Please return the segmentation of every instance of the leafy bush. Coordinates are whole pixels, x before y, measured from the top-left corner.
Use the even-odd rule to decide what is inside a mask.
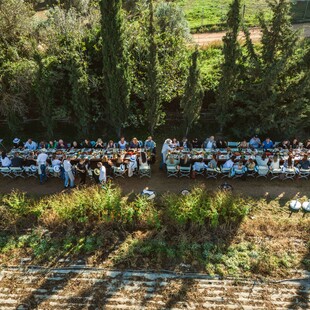
[[[214,229],[220,225],[227,225],[227,226],[238,223],[249,211],[249,205],[242,199],[237,197],[237,198],[226,192],[218,192],[213,196],[208,194],[203,187],[199,187],[193,189],[189,195],[179,197],[176,195],[165,195],[164,204],[167,208],[168,216],[179,225],[183,225],[188,223],[192,223],[199,226],[208,225]]]

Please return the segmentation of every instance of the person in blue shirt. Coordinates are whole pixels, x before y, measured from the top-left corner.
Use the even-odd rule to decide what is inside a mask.
[[[263,141],[262,145],[264,150],[268,149],[272,149],[273,147],[273,143],[269,137],[267,137],[265,141]]]
[[[37,143],[31,140],[33,139],[29,138],[27,142],[25,143],[24,148],[30,150],[36,150],[37,148]]]
[[[249,147],[255,149],[259,148],[261,144],[261,142],[258,136],[256,135],[254,136],[253,136],[249,142]]]
[[[155,153],[156,143],[152,140],[152,136],[149,136],[145,142],[144,141],[144,145],[145,149],[150,150]]]

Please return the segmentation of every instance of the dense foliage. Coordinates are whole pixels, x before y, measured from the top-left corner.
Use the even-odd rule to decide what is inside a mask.
[[[300,137],[309,130],[309,101],[310,94],[309,69],[310,47],[307,39],[302,39],[290,28],[290,2],[286,0],[272,0],[268,6],[272,16],[257,15],[263,34],[262,42],[258,44],[252,42],[241,12],[241,1],[234,1],[225,20],[228,31],[221,45],[217,44],[198,49],[197,55],[193,53],[188,25],[181,8],[175,2],[157,1],[151,6],[148,0],[123,1],[100,1],[96,0],[82,1],[49,1],[50,10],[36,12],[32,9],[37,7],[36,1],[0,0],[0,24],[2,32],[0,39],[0,113],[13,134],[21,134],[26,120],[39,119],[48,136],[52,136],[61,120],[76,128],[77,136],[119,134],[121,130],[136,127],[152,133],[169,119],[176,119],[176,127],[195,131],[194,124],[198,121],[197,128],[203,128],[205,134],[212,129],[237,138],[253,132],[294,135],[298,133]],[[245,42],[238,41],[238,37],[244,31],[246,38]],[[200,118],[200,110],[205,117]]]

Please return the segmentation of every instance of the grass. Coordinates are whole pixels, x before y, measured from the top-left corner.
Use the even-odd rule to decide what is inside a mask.
[[[184,10],[186,18],[188,21],[192,32],[198,30],[199,32],[212,30],[217,31],[223,30],[225,26],[224,24],[231,0],[220,0],[216,1],[212,0],[175,0]],[[249,0],[244,0],[242,10],[245,22],[250,26],[257,26],[258,24],[257,14],[261,11],[265,13],[267,17],[271,17],[271,12],[267,5],[267,0],[261,0],[253,1]],[[292,17],[294,22],[310,21],[310,4],[306,11],[307,2],[303,1],[298,1],[292,5]]]
[[[169,193],[159,198],[155,202],[149,201],[140,196],[122,196],[119,187],[108,186],[105,190],[97,186],[93,186],[36,200],[31,199],[24,194],[16,191],[2,197],[0,201],[0,217],[5,220],[1,222],[0,241],[0,261],[4,264],[18,264],[21,258],[31,257],[31,264],[41,264],[45,265],[56,264],[60,258],[81,259],[94,266],[120,268],[159,269],[179,270],[185,266],[187,271],[204,272],[210,274],[237,276],[254,276],[278,278],[288,276],[297,269],[310,269],[310,243],[308,238],[310,231],[310,218],[295,214],[290,218],[287,206],[278,200],[268,201],[264,199],[256,200],[220,192],[207,192],[204,187],[195,188],[190,195],[180,197]]]

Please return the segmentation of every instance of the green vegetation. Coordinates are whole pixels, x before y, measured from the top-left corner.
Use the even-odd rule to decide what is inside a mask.
[[[185,12],[185,16],[189,24],[192,31],[197,31],[201,32],[205,30],[217,31],[225,29],[226,16],[229,9],[229,5],[233,2],[230,0],[219,0],[215,1],[211,0],[175,0],[175,2],[181,6]],[[271,19],[271,11],[268,5],[268,0],[262,0],[252,1],[250,0],[243,0],[241,3],[242,16],[245,23],[249,26],[259,26],[259,13],[262,12],[266,15],[267,19]],[[310,7],[307,8],[307,1],[297,1],[292,1],[292,17],[294,22],[310,21]]]
[[[96,186],[72,191],[37,200],[29,199],[24,193],[16,192],[2,196],[0,204],[1,227],[0,242],[0,258],[3,264],[17,264],[22,257],[31,257],[31,264],[59,264],[59,259],[84,259],[91,265],[122,268],[148,268],[177,270],[183,264],[190,266],[190,270],[222,275],[245,276],[263,276],[278,277],[287,275],[293,268],[309,268],[307,236],[309,235],[310,217],[302,218],[298,215],[289,217],[288,207],[282,208],[277,200],[268,203],[264,199],[256,200],[234,196],[225,192],[208,193],[204,187],[195,188],[188,196],[180,196],[173,194],[167,194],[153,202],[140,196],[122,196],[120,188],[109,185],[104,189]]]
[[[29,119],[35,119],[43,127],[30,133],[38,132],[35,140],[54,136],[60,127],[61,121],[66,123],[66,131],[74,129],[76,139],[99,136],[108,139],[117,139],[120,134],[158,134],[168,118],[170,127],[179,128],[178,136],[185,133],[192,136],[197,132],[200,136],[220,131],[229,139],[239,139],[254,132],[264,135],[271,135],[276,139],[285,132],[289,136],[297,135],[301,139],[306,138],[309,128],[309,75],[309,61],[310,49],[309,40],[300,38],[291,28],[290,11],[291,5],[288,0],[269,0],[268,9],[271,15],[258,15],[258,23],[263,30],[262,43],[252,43],[247,23],[243,23],[242,0],[232,6],[225,18],[227,33],[223,42],[196,49],[200,56],[189,61],[194,50],[187,21],[181,8],[174,2],[154,2],[151,15],[149,2],[140,0],[123,3],[119,0],[114,3],[96,0],[83,2],[79,0],[52,6],[46,13],[46,19],[38,19],[31,6],[24,1],[9,0],[0,2],[0,24],[3,34],[0,39],[0,112],[10,131],[10,135],[26,139],[24,127]],[[246,40],[242,42],[237,40],[241,34],[246,34]],[[61,132],[63,139],[71,139]]]

